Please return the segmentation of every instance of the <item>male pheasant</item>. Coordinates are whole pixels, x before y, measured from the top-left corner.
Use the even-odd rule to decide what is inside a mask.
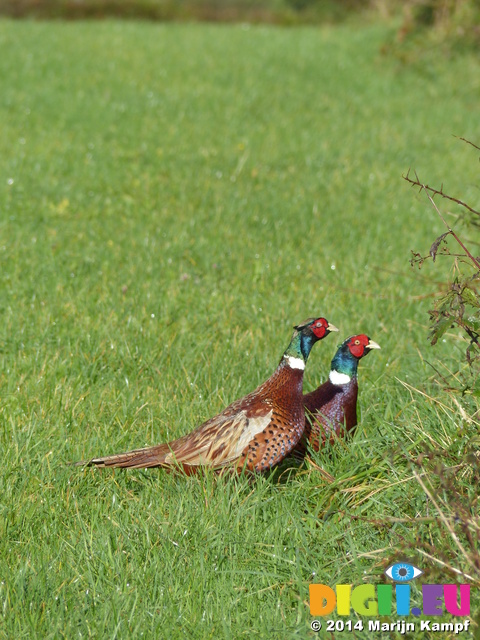
[[[295,449],[293,456],[299,459],[304,459],[307,441],[315,451],[319,451],[329,436],[331,443],[334,438],[333,431],[339,436],[343,436],[345,432],[351,432],[357,424],[357,416],[356,409],[358,392],[357,369],[359,360],[368,354],[371,349],[380,349],[379,345],[364,334],[348,337],[339,347],[332,361],[328,380],[314,391],[303,396],[306,418],[305,431],[303,437]]]
[[[97,458],[77,465],[105,467],[140,468],[152,467],[181,468],[189,475],[195,472],[202,466],[208,466],[218,470],[228,466],[240,471],[244,468],[252,472],[262,472],[272,467],[286,457],[299,441],[304,431],[305,419],[302,394],[304,369],[312,346],[331,332],[339,330],[321,317],[307,320],[296,327],[290,343],[273,375],[253,392],[231,404],[222,412],[196,428],[193,432],[171,442],[116,455]]]

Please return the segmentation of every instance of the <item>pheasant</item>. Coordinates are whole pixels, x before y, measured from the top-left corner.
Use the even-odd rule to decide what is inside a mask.
[[[339,330],[321,317],[307,320],[296,326],[290,343],[273,375],[253,392],[229,405],[223,412],[203,423],[190,433],[171,442],[115,455],[97,458],[76,464],[90,466],[132,468],[161,467],[173,469],[181,467],[188,476],[203,466],[208,466],[218,471],[226,467],[231,467],[239,471],[244,468],[251,472],[262,472],[272,467],[286,457],[300,440],[305,426],[305,418],[302,393],[305,364],[314,343],[326,337],[330,332]]]
[[[328,380],[314,391],[303,396],[306,418],[305,431],[303,437],[295,449],[293,454],[296,459],[304,459],[307,441],[316,452],[324,445],[328,436],[332,442],[334,438],[333,431],[339,436],[343,436],[345,432],[351,432],[357,424],[357,415],[356,410],[358,390],[357,369],[359,360],[368,354],[371,349],[380,349],[379,345],[364,334],[348,337],[339,347],[332,361]]]

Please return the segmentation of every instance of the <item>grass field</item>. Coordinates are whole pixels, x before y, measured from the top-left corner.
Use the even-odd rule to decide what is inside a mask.
[[[453,334],[434,348],[428,346],[428,309],[447,272],[441,262],[416,272],[409,267],[410,249],[425,253],[443,229],[429,206],[400,177],[412,166],[422,179],[474,203],[478,200],[478,156],[451,134],[479,142],[478,100],[480,63],[474,56],[444,57],[441,51],[425,51],[409,66],[380,52],[393,26],[278,29],[270,27],[106,23],[19,23],[0,21],[0,279],[0,398],[0,638],[311,638],[308,584],[378,583],[389,561],[408,555],[425,571],[428,582],[466,582],[448,567],[472,574],[472,566],[451,535],[465,548],[468,540],[457,518],[463,501],[477,510],[478,474],[464,459],[478,444],[478,429],[434,383],[441,375],[461,359],[465,344]],[[337,442],[296,472],[281,470],[259,479],[172,476],[161,471],[105,472],[68,467],[67,462],[160,442],[185,433],[270,376],[288,343],[293,324],[315,314],[323,314],[342,330],[314,348],[305,374],[306,390],[324,380],[337,343],[352,333],[366,332],[383,347],[360,364],[360,426],[352,442]],[[458,504],[438,481],[437,457],[453,470]],[[472,586],[472,619],[479,611],[478,572]],[[459,398],[469,412],[473,400]],[[434,455],[418,459],[427,446]],[[448,637],[426,632],[414,637]],[[414,586],[411,601],[422,602]]]

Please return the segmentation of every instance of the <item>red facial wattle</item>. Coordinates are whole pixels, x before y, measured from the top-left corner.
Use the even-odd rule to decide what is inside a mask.
[[[362,358],[365,353],[365,348],[369,343],[369,337],[363,334],[360,334],[351,338],[348,344],[350,352],[354,357],[358,358]]]
[[[312,331],[317,338],[321,339],[325,336],[328,325],[328,322],[323,318],[318,318],[311,326]]]

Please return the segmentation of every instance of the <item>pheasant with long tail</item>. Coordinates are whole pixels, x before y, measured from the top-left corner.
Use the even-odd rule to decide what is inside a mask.
[[[323,317],[308,320],[296,326],[290,343],[273,375],[253,392],[231,404],[222,412],[199,426],[192,432],[171,442],[120,454],[97,458],[76,464],[103,467],[140,468],[154,467],[181,468],[189,475],[206,466],[219,470],[229,466],[239,471],[245,469],[251,472],[262,472],[268,470],[286,457],[299,442],[305,427],[305,416],[303,402],[303,376],[306,363],[313,345],[337,329]]]

